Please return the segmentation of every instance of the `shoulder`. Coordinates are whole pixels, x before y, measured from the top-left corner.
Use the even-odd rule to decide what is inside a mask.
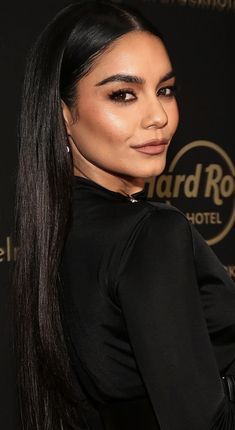
[[[192,236],[190,227],[190,223],[185,215],[179,210],[173,206],[166,204],[146,202],[149,207],[148,215],[135,235],[125,248],[125,250],[122,255],[121,263],[116,273],[115,292],[115,298],[118,303],[118,295],[124,284],[130,286],[130,289],[135,288],[137,283],[143,284],[154,287],[156,280],[162,278],[169,279],[176,274],[180,267],[185,270],[193,267],[194,261],[194,254]]]
[[[122,253],[120,268],[124,267],[131,258],[137,259],[139,255],[143,259],[148,259],[162,251],[163,255],[167,252],[179,253],[191,251],[193,247],[192,235],[190,225],[190,223],[185,215],[175,207],[170,205],[156,202],[152,202],[146,201],[147,215],[137,228],[133,229],[132,234],[129,236]]]
[[[166,234],[173,233],[178,234],[183,231],[190,232],[191,228],[191,224],[183,212],[182,212],[177,208],[171,205],[163,203],[146,201],[149,206],[150,210],[149,215],[146,221],[144,226],[146,230],[151,230],[152,233],[157,232],[161,232],[166,235]]]
[[[153,264],[155,264],[156,259],[168,261],[171,258],[185,260],[187,255],[189,258],[194,257],[194,246],[191,225],[185,214],[175,207],[170,205],[154,202],[154,204],[148,202],[151,207],[149,213],[141,227],[135,235],[130,245],[126,248],[126,252],[123,254],[124,258],[124,266],[128,263],[130,263],[130,259],[134,259],[137,263],[135,264],[142,264],[144,260],[148,260],[149,264],[151,259],[153,260]]]
[[[120,229],[116,229],[119,233],[119,240],[116,241],[117,245],[121,242],[123,247],[122,253],[123,257],[127,253],[129,254],[131,250],[135,248],[138,243],[148,246],[153,242],[157,243],[161,240],[165,241],[169,237],[173,238],[182,236],[183,231],[189,233],[190,229],[189,225],[190,223],[184,213],[172,205],[147,200],[139,206],[138,203],[131,205],[122,220],[122,230],[123,236],[120,236]]]

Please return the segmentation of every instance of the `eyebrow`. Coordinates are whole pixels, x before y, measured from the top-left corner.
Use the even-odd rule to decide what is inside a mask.
[[[138,84],[145,84],[146,82],[146,80],[145,79],[134,75],[120,74],[116,74],[111,76],[110,76],[95,84],[95,86],[99,86],[104,85],[111,82],[122,82]],[[171,70],[171,71],[167,73],[162,77],[160,79],[159,83],[165,82],[166,81],[173,77],[175,77],[175,74],[173,70]]]

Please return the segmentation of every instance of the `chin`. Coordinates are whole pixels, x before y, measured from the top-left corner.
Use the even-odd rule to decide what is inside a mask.
[[[166,160],[161,161],[163,162],[154,163],[156,164],[151,166],[144,166],[140,169],[136,169],[135,175],[134,176],[145,179],[152,177],[158,176],[162,174],[165,168],[166,164]]]

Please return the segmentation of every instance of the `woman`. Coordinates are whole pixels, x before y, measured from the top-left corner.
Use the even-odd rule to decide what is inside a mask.
[[[18,375],[21,416],[24,429],[50,430],[88,428],[92,429],[230,430],[235,430],[235,407],[224,388],[221,375],[235,375],[235,290],[234,285],[215,256],[181,212],[162,204],[149,204],[143,187],[146,178],[161,174],[165,166],[167,150],[178,124],[178,111],[175,96],[175,76],[161,36],[143,17],[124,6],[117,6],[109,2],[89,0],[72,5],[61,11],[40,36],[29,58],[25,79],[20,134],[21,140],[16,207],[16,239],[19,246],[19,253],[15,269],[16,303],[16,345],[19,367]]]

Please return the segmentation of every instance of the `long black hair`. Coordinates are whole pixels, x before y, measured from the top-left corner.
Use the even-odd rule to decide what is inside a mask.
[[[71,220],[71,181],[73,173],[73,164],[71,156],[66,147],[69,143],[62,112],[61,99],[72,109],[75,101],[75,91],[78,81],[90,70],[95,58],[103,52],[112,41],[133,30],[148,31],[160,37],[159,32],[145,19],[135,11],[123,5],[101,0],[85,0],[68,6],[58,13],[41,34],[31,51],[27,62],[23,89],[19,133],[19,163],[16,190],[15,215],[15,240],[18,250],[13,276],[15,303],[15,350],[18,368],[17,372],[21,421],[24,430],[56,430],[79,429],[82,412],[81,403],[74,386],[63,328],[63,316],[60,298],[61,289],[59,268],[64,245]]]

